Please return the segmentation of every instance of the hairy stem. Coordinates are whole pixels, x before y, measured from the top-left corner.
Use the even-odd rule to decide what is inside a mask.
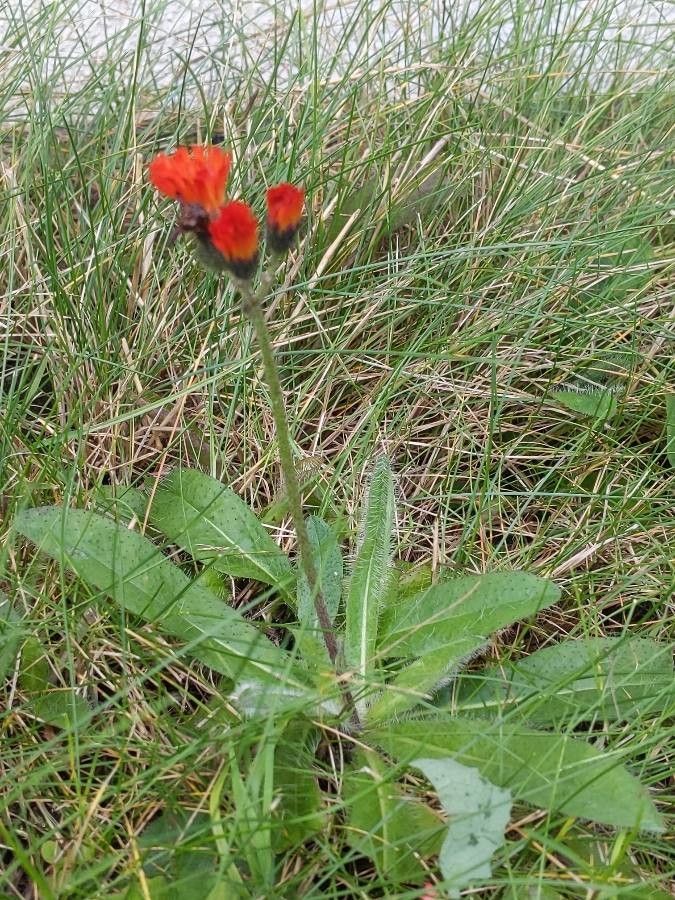
[[[237,280],[237,285],[243,297],[243,311],[252,323],[261,352],[264,373],[270,396],[270,404],[278,440],[280,462],[288,500],[289,510],[296,532],[301,566],[306,577],[312,595],[317,616],[329,656],[337,674],[340,675],[337,642],[324,597],[319,582],[312,554],[310,541],[302,508],[301,492],[293,458],[289,428],[280,381],[272,346],[259,295],[252,290],[249,282]],[[344,685],[343,694],[355,725],[359,723],[353,699],[348,689]],[[265,273],[260,290],[267,293],[270,281],[269,273]]]

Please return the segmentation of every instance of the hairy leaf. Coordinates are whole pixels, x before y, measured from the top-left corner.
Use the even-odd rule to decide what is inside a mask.
[[[492,633],[519,620],[536,614],[559,600],[560,591],[553,583],[524,572],[496,572],[483,575],[470,575],[452,579],[435,585],[396,607],[391,617],[388,631],[381,639],[380,646],[383,653],[393,657],[415,656],[442,647],[447,648],[449,665],[482,646]]]
[[[603,421],[614,416],[617,408],[616,399],[609,389],[585,392],[569,390],[553,391],[551,396],[565,407],[586,416]]]
[[[505,842],[505,829],[509,821],[511,809],[511,792],[499,788],[481,776],[477,769],[464,766],[451,758],[433,759],[420,758],[412,761],[411,766],[418,768],[435,787],[439,800],[450,819],[439,857],[439,865],[447,887],[451,889],[450,896],[459,897],[458,889],[489,879],[491,875],[490,861],[493,855]]]
[[[546,808],[621,828],[639,828],[659,832],[663,831],[663,821],[645,788],[623,767],[621,753],[600,749],[564,734],[549,734],[499,720],[479,719],[460,716],[449,718],[446,714],[422,716],[367,731],[369,739],[399,761],[406,763],[417,757],[441,758],[450,756],[462,764],[475,767],[494,784],[509,789],[515,798]]]
[[[177,468],[165,479],[158,489],[152,505],[150,519],[153,525],[172,541],[198,559],[233,577],[251,578],[276,587],[291,599],[295,580],[295,575],[289,559],[272,539],[250,508],[231,490],[206,474],[193,469]]]
[[[388,459],[382,455],[376,463],[369,489],[362,524],[362,530],[348,590],[346,613],[345,658],[348,666],[353,668],[364,681],[375,667],[377,629],[380,610],[387,594],[390,577],[394,520],[394,496],[392,475]]]
[[[646,709],[667,713],[675,703],[672,650],[669,646],[646,639],[594,638],[568,641],[537,651],[525,659],[460,678],[455,687],[455,702],[461,713],[514,710],[533,723],[548,724],[564,721],[578,722],[596,717],[606,720],[626,719]]]
[[[444,646],[432,650],[405,666],[385,687],[382,693],[374,702],[367,713],[367,721],[371,723],[387,721],[425,700],[429,700],[436,689],[444,683],[457,667],[457,660]]]
[[[189,653],[218,671],[235,679],[240,676],[285,681],[290,678],[290,657],[274,645],[240,615],[197,583],[193,583],[145,537],[95,513],[59,507],[45,507],[23,511],[16,519],[16,529],[32,540],[41,550],[72,570],[87,583],[110,597],[130,612],[157,625],[162,631],[191,643]]]
[[[493,632],[531,615],[559,600],[559,590],[554,584],[524,572],[498,572],[479,576],[465,576],[440,583],[396,606],[388,615],[389,630],[382,639],[381,654],[392,657],[419,656],[395,676],[368,713],[369,721],[383,721],[426,699],[457,669],[461,662],[482,647]]]

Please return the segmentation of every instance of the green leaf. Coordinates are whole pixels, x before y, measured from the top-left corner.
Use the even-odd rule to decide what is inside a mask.
[[[367,712],[367,721],[371,723],[387,721],[425,700],[429,700],[436,689],[442,686],[451,675],[456,666],[456,660],[446,648],[442,647],[430,651],[425,655],[406,665],[386,686],[383,692],[375,701]]]
[[[181,900],[180,895],[176,898],[171,892],[171,885],[168,879],[162,876],[156,876],[151,878],[144,878],[142,884],[136,883],[132,884],[126,894],[124,900],[148,900],[148,896],[152,900]]]
[[[274,792],[280,803],[274,809],[279,822],[273,833],[276,850],[300,845],[326,826],[326,814],[322,807],[322,795],[313,771],[318,731],[307,719],[294,718],[290,721],[276,746],[274,761]]]
[[[415,566],[401,562],[394,564],[391,577],[389,594],[385,602],[385,606],[381,613],[378,626],[378,634],[384,634],[391,629],[396,608],[430,587],[434,581],[432,564],[428,563],[422,563]]]
[[[158,892],[152,894],[153,898],[160,897],[166,900],[206,900],[217,881],[215,844],[209,816],[203,813],[193,813],[188,810],[164,811],[146,827],[138,839],[138,846],[141,851],[144,872],[152,879],[167,876],[168,884],[157,884]]]
[[[338,715],[342,707],[339,694],[335,689],[334,678],[316,686],[306,679],[304,685],[279,683],[270,684],[257,679],[249,680],[241,679],[231,694],[233,701],[239,710],[248,717],[269,717],[292,712],[319,717],[325,715],[334,717]]]
[[[46,723],[59,728],[76,728],[85,726],[91,716],[91,709],[88,703],[70,690],[54,690],[33,698],[22,708],[25,712]]]
[[[88,584],[106,594],[131,613],[155,624],[166,633],[191,643],[190,654],[218,671],[235,679],[242,676],[302,685],[291,677],[289,656],[274,645],[250,623],[198,583],[193,583],[147,539],[105,517],[87,511],[57,507],[44,507],[24,511],[16,517],[16,529],[32,540],[41,550],[72,570]]]
[[[391,656],[416,656],[444,646],[448,650],[448,660],[458,660],[482,646],[492,633],[521,619],[535,615],[559,600],[560,590],[551,582],[525,572],[495,572],[482,575],[471,575],[455,578],[433,586],[397,607],[393,612],[389,629],[381,641],[382,653]]]
[[[21,625],[22,617],[20,613],[12,604],[5,594],[0,591],[0,683],[4,680],[13,670],[23,635],[23,630]]]
[[[420,882],[426,874],[419,859],[436,854],[440,848],[444,823],[436,812],[412,795],[404,791],[392,780],[393,770],[378,754],[368,750],[363,756],[363,766],[346,770],[344,774],[343,795],[347,809],[345,836],[350,847],[373,860],[380,874],[389,883]]]
[[[616,398],[609,389],[585,392],[571,390],[553,391],[551,396],[566,408],[599,421],[603,421],[611,418],[615,415],[617,408]]]
[[[95,499],[97,511],[110,514],[117,521],[128,523],[135,519],[142,522],[147,508],[147,497],[143,492],[134,487],[121,485],[101,485],[96,492]]]
[[[430,695],[458,666],[462,661],[482,647],[492,633],[559,601],[560,591],[553,583],[524,572],[497,572],[478,576],[464,576],[440,583],[396,606],[389,619],[389,630],[382,640],[381,655],[393,657],[420,656],[393,679],[368,713],[369,721],[383,721],[415,705]]]
[[[373,671],[375,666],[378,619],[382,605],[387,595],[391,569],[392,547],[392,536],[394,524],[394,496],[392,475],[388,459],[381,455],[376,463],[369,489],[362,522],[356,557],[349,583],[346,611],[345,658],[348,667],[353,668],[364,681]]]
[[[450,896],[459,897],[458,889],[487,880],[492,876],[490,863],[493,853],[505,844],[505,830],[510,818],[511,806],[511,792],[499,788],[481,776],[477,770],[463,765],[450,758],[436,759],[419,758],[412,761],[411,766],[419,769],[435,788],[439,799],[450,820],[439,856],[439,865],[445,881],[444,886],[451,889]]]
[[[342,591],[343,563],[342,555],[335,536],[329,525],[319,518],[311,516],[307,521],[307,529],[316,571],[331,623],[335,620],[338,610]],[[297,582],[298,617],[301,627],[298,638],[302,649],[304,644],[311,643],[308,655],[319,654],[328,658],[312,595],[304,572],[299,571]]]
[[[470,708],[481,714],[497,710],[501,713],[512,710],[533,723],[548,724],[565,721],[578,722],[597,717],[603,720],[618,720],[631,718],[643,709],[669,713],[675,701],[672,650],[669,646],[644,639],[594,638],[567,641],[538,651],[524,659],[459,679],[455,691],[455,703],[462,715],[470,712]]]
[[[191,554],[195,559],[210,564],[216,569],[231,576],[254,579],[276,587],[291,599],[295,581],[295,575],[289,559],[272,539],[250,508],[232,491],[213,478],[193,469],[177,468],[165,479],[157,491],[152,505],[150,519],[152,524],[176,544]]]
[[[675,468],[675,393],[669,393],[666,397],[666,448],[667,456],[671,466]]]
[[[368,730],[367,737],[393,757],[406,764],[417,756],[439,758],[450,756],[462,764],[475,767],[494,784],[511,790],[514,797],[542,808],[546,808],[621,828],[639,828],[659,832],[663,831],[663,821],[646,790],[621,764],[619,753],[595,748],[584,742],[562,734],[548,734],[498,720],[428,715]]]
[[[31,634],[26,640],[21,650],[21,657],[19,681],[22,690],[30,694],[37,694],[46,691],[49,687],[50,669],[46,651],[41,641]]]

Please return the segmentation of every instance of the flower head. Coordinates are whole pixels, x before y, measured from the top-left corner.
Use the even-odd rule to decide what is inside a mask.
[[[267,236],[271,249],[276,252],[285,252],[290,246],[299,228],[303,212],[305,195],[303,190],[286,182],[268,189],[267,194]]]
[[[225,201],[225,190],[231,164],[231,155],[217,146],[197,146],[181,147],[169,155],[160,154],[153,159],[149,167],[149,178],[153,185],[162,193],[186,206],[197,207],[208,215],[214,214]]]
[[[250,206],[242,201],[231,201],[220,208],[217,216],[208,223],[208,234],[211,245],[222,255],[224,265],[236,276],[243,279],[251,278],[258,261],[258,223]]]

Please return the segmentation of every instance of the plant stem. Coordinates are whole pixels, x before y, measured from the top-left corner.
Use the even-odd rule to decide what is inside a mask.
[[[252,290],[249,282],[237,280],[237,285],[243,297],[243,311],[253,325],[260,348],[265,378],[269,391],[271,409],[276,429],[281,467],[284,479],[290,513],[296,533],[301,566],[306,577],[314,601],[314,605],[328,654],[337,674],[341,674],[338,663],[338,648],[335,634],[318,578],[312,555],[311,546],[302,507],[301,491],[294,463],[289,429],[277,366],[259,295]],[[343,695],[351,712],[353,725],[360,725],[350,690],[345,685]],[[260,288],[266,293],[270,278],[265,274]]]

